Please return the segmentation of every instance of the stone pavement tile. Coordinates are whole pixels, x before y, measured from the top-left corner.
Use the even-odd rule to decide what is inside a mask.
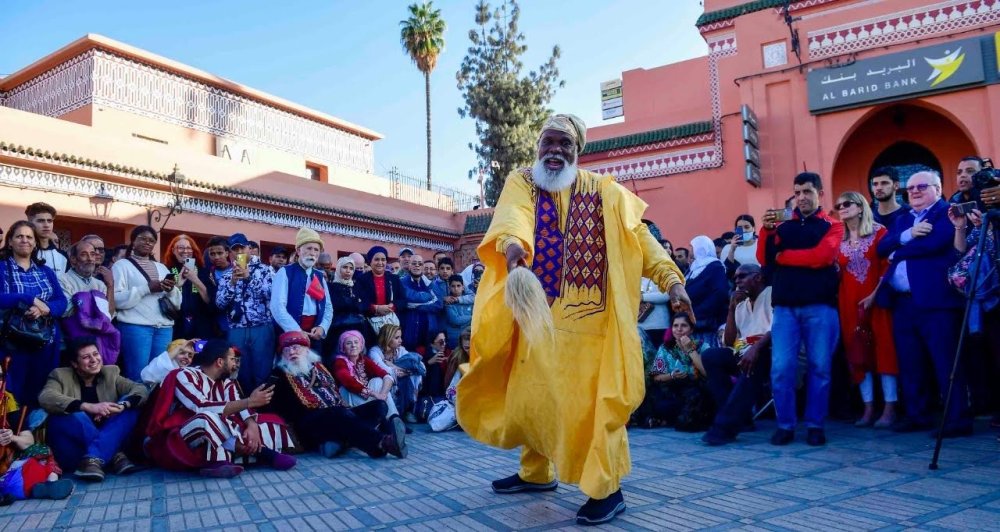
[[[933,526],[956,530],[1000,531],[1000,513],[985,510],[975,509],[967,509],[927,523],[926,526]]]
[[[576,511],[550,501],[539,501],[496,509],[486,510],[482,512],[486,517],[512,528],[517,529],[536,527],[547,527],[560,523],[568,524],[575,520]]]
[[[994,488],[985,486],[937,478],[930,477],[921,479],[891,488],[894,491],[947,502],[963,502],[993,492]]]
[[[361,488],[354,488],[338,492],[347,498],[354,505],[376,504],[383,501],[393,500],[414,497],[420,494],[411,485],[395,482],[380,485],[368,486]]]
[[[721,491],[730,489],[721,484],[699,479],[689,476],[675,476],[652,481],[640,482],[627,482],[629,488],[641,490],[647,493],[655,494],[668,499],[681,499],[689,496]]]
[[[488,488],[481,489],[473,489],[450,492],[443,495],[444,498],[452,501],[464,510],[476,510],[492,506],[496,507],[499,506],[523,504],[532,501],[537,501],[539,497],[546,498],[551,494],[534,494],[528,493],[496,495]],[[565,492],[565,488],[559,489]]]
[[[833,506],[838,507],[876,517],[900,521],[907,521],[936,511],[945,508],[945,504],[927,501],[922,501],[896,494],[881,492],[872,492],[834,503]]]
[[[723,512],[735,519],[747,518],[788,508],[798,504],[785,498],[760,492],[755,489],[737,490],[693,500],[691,502],[712,512]]]
[[[288,519],[279,519],[271,522],[277,530],[281,531],[286,530],[314,530],[318,531],[327,530],[348,530],[365,528],[363,524],[347,511],[336,511],[334,512],[325,512],[304,516],[299,516]]]
[[[269,519],[280,517],[287,517],[311,513],[321,509],[325,510],[328,509],[337,508],[338,505],[326,494],[316,494],[302,497],[296,497],[284,499],[265,501],[260,501],[258,505],[264,516]]]
[[[98,525],[86,525],[78,527],[71,527],[64,529],[68,532],[91,532],[98,529],[102,532],[114,532],[118,531],[125,532],[140,532],[152,530],[152,519],[142,519],[130,521],[120,521],[112,523],[102,523]]]
[[[925,475],[928,471],[929,460],[918,458],[895,456],[890,457],[868,463],[865,467],[885,470],[897,472],[911,473],[919,475]],[[958,469],[959,463],[939,461],[939,465],[942,470],[953,470]]]
[[[112,522],[137,518],[147,518],[151,516],[150,500],[107,504],[77,508],[69,525],[79,526],[90,525],[97,525],[104,522]]]
[[[703,529],[716,526],[728,521],[728,518],[718,515],[713,512],[686,502],[666,504],[656,508],[639,512],[627,511],[618,518],[618,525],[627,528],[639,528],[653,530],[674,530],[679,531]]]
[[[696,470],[720,466],[719,462],[689,455],[677,455],[666,459],[650,463],[648,465],[655,468],[672,472],[688,472]]]
[[[171,514],[192,510],[198,510],[204,508],[205,502],[205,497],[198,497],[198,493],[203,493],[207,492],[211,493],[211,501],[215,504],[229,506],[238,506],[241,502],[234,489],[241,486],[235,485],[226,486],[225,488],[219,487],[209,490],[203,490],[187,492],[182,492],[171,494],[170,486],[168,485],[166,505],[166,511]],[[195,486],[200,486],[199,482],[185,482],[184,484]],[[215,484],[211,481],[202,481],[206,484]],[[231,480],[239,481],[239,477]]]
[[[990,485],[996,488],[1000,488],[1000,468],[992,467],[972,466],[961,469],[955,471],[951,471],[941,475],[941,478],[963,482],[970,482],[980,484]]]
[[[404,500],[390,500],[359,508],[373,517],[380,523],[399,523],[418,519],[422,520],[427,517],[440,516],[453,513],[455,511],[432,498],[423,498]]]
[[[856,449],[844,448],[838,448],[827,446],[796,455],[800,458],[811,460],[820,460],[840,465],[864,464],[876,459],[883,458],[885,454],[869,451],[864,451]]]
[[[115,503],[122,503],[128,501],[145,500],[149,500],[153,498],[153,490],[151,485],[139,485],[139,486],[128,488],[119,488],[108,490],[89,490],[82,494],[81,499],[76,503],[80,506],[103,505]]]
[[[702,452],[698,453],[699,457],[711,460],[715,460],[721,462],[749,464],[755,461],[776,457],[776,453],[772,452],[768,453],[759,451],[754,451],[731,447],[725,447],[718,450],[711,450],[716,448],[706,447]]]
[[[394,530],[408,530],[433,532],[454,531],[482,531],[495,530],[495,528],[485,523],[480,522],[468,515],[457,515],[423,521],[417,524],[401,527],[394,527]]]
[[[988,450],[984,449],[980,450],[952,447],[943,448],[939,456],[939,461],[944,460],[966,464],[981,463],[988,464],[997,457],[997,449]],[[916,452],[906,454],[905,457],[922,458],[929,464],[933,456],[933,442],[931,442],[930,447]]]
[[[787,497],[791,497],[797,500],[803,500],[816,501],[844,494],[858,488],[849,484],[835,481],[815,478],[795,478],[788,480],[761,486],[756,489]]]
[[[307,494],[320,492],[320,490],[315,483],[310,480],[301,480],[294,482],[275,482],[248,486],[247,490],[255,500],[259,501],[279,499],[287,497],[300,497]]]
[[[48,530],[53,528],[60,515],[60,511],[50,511],[46,512],[40,512],[28,513],[12,512],[5,515],[0,515],[0,530],[7,531]],[[8,510],[13,507],[7,507]]]
[[[884,521],[850,514],[845,512],[823,507],[815,507],[804,510],[770,518],[764,522],[788,529],[802,531],[829,530],[840,530],[848,532],[854,532],[860,530],[874,530],[886,527],[889,523]]]
[[[751,485],[766,481],[787,477],[784,473],[739,465],[733,465],[733,466],[700,470],[692,473],[691,476],[713,480],[729,485]]]
[[[817,460],[812,460],[794,457],[786,456],[784,457],[770,458],[752,461],[745,464],[756,468],[788,474],[802,475],[807,474],[814,473],[820,470],[825,470],[834,469],[836,466],[828,462]]]
[[[900,481],[906,479],[913,479],[915,475],[852,466],[830,471],[820,473],[815,476],[818,478],[837,481],[864,487],[873,487]]]
[[[166,516],[169,529],[174,530],[185,530],[210,526],[215,527],[223,526],[227,528],[253,522],[243,505],[235,504],[234,505],[218,506],[204,510],[195,509],[172,512]],[[201,501],[204,507],[205,501]]]

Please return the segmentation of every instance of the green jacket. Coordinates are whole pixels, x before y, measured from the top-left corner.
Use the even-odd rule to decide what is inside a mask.
[[[39,397],[40,406],[51,414],[68,414],[78,412],[82,403],[82,383],[73,368],[57,368],[50,373]],[[99,402],[117,402],[121,399],[127,403],[129,408],[134,408],[142,404],[148,397],[148,389],[142,384],[134,382],[120,375],[120,369],[113,365],[105,365],[95,379],[95,383]]]

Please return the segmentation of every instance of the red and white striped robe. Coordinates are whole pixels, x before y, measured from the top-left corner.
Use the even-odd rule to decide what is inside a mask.
[[[252,418],[256,420],[257,414],[246,409],[223,418],[222,413],[227,403],[241,399],[236,381],[229,379],[222,381],[213,380],[198,368],[189,366],[180,370],[177,375],[177,385],[175,389],[175,397],[181,406],[192,412],[193,416],[179,429],[181,437],[192,450],[204,445],[207,460],[211,462],[232,460],[232,453],[224,447],[224,443],[232,438],[241,443],[246,420]],[[263,446],[279,452],[293,445],[284,425],[263,421],[259,423]]]

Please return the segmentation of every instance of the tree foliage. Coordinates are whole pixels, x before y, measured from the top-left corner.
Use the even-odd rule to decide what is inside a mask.
[[[441,16],[440,9],[434,9],[430,1],[420,4],[413,4],[408,7],[410,14],[409,18],[400,22],[400,41],[405,51],[416,65],[419,71],[424,74],[425,90],[427,161],[427,177],[426,181],[427,189],[431,191],[431,131],[430,74],[436,66],[438,57],[444,50],[445,43],[444,36],[446,25]]]
[[[520,59],[527,49],[525,36],[519,29],[520,8],[516,0],[501,0],[500,7],[493,9],[486,0],[480,0],[476,6],[475,22],[478,28],[469,31],[471,44],[457,74],[458,87],[463,93],[465,105],[457,111],[462,118],[469,117],[475,120],[478,144],[469,143],[469,147],[476,153],[480,167],[469,171],[470,178],[477,177],[481,168],[485,173],[485,190],[487,205],[495,205],[508,174],[517,168],[531,163],[535,157],[535,146],[538,130],[550,112],[547,107],[556,89],[562,87],[556,62],[560,55],[560,47],[554,46],[550,58],[536,70],[523,74],[523,65]]]

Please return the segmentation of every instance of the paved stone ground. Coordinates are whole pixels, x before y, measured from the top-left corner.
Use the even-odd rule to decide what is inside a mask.
[[[762,422],[757,432],[743,435],[738,443],[720,448],[707,448],[695,436],[666,429],[630,432],[634,470],[623,486],[629,510],[608,528],[674,530],[705,528],[728,529],[806,530],[931,529],[1000,530],[1000,446],[994,434],[981,423],[975,437],[946,441],[939,472],[927,471],[934,443],[924,434],[900,435],[833,424],[828,429],[829,445],[813,449],[800,441],[781,449],[767,443],[774,422]],[[54,529],[91,530],[177,530],[235,528],[253,530],[366,529],[391,528],[420,530],[549,529],[572,527],[576,509],[587,499],[572,485],[547,494],[493,496],[488,481],[513,473],[517,463],[517,451],[498,451],[474,442],[461,432],[431,434],[420,428],[411,436],[409,459],[371,460],[356,452],[331,461],[314,454],[301,456],[299,466],[287,473],[253,469],[233,480],[205,480],[197,476],[148,471],[129,477],[111,477],[99,485],[82,485],[65,501],[24,501],[0,510],[0,530]]]

